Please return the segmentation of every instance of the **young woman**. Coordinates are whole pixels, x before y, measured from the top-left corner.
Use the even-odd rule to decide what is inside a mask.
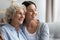
[[[29,1],[25,1],[21,4],[25,5],[26,9],[25,17],[24,24],[23,23],[24,27],[22,27],[22,29],[28,40],[49,40],[49,29],[47,25],[46,24],[39,21],[35,18],[37,14],[36,8],[37,8],[34,2]]]

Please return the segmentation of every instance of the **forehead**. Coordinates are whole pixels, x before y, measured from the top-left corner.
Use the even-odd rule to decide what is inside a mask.
[[[27,8],[28,9],[36,9],[35,5],[34,4],[30,4]]]
[[[20,8],[16,11],[20,12],[24,12],[25,11],[21,8]]]

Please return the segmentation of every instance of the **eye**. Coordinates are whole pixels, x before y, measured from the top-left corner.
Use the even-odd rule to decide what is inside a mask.
[[[29,12],[32,12],[32,9],[28,9]]]
[[[24,15],[25,15],[25,12],[21,13]]]
[[[25,15],[25,13],[20,13],[22,12],[18,13],[21,15]]]
[[[18,13],[21,14],[23,13]]]

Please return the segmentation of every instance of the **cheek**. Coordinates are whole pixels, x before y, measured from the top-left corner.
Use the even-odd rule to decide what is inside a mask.
[[[33,12],[29,12],[29,15],[33,15]]]
[[[15,21],[16,20],[20,18],[21,16],[22,15],[17,15],[19,14],[15,15],[14,19],[15,17]]]
[[[25,19],[25,15],[24,14],[22,18]]]
[[[32,13],[29,12],[25,15],[27,19],[30,19],[32,17]]]
[[[28,13],[27,18],[30,18],[32,16],[29,14]]]
[[[24,18],[25,20],[25,15],[23,16]]]
[[[37,12],[35,12],[35,17],[37,14]]]
[[[18,14],[17,13],[16,18],[20,18],[21,16],[22,15]]]
[[[18,18],[22,17],[20,16],[22,15],[17,15]]]
[[[32,17],[33,13],[31,12],[27,15],[30,17]]]

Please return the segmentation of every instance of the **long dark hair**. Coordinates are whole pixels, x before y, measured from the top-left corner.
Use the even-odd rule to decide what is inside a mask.
[[[30,5],[32,4],[35,5],[36,8],[36,4],[34,2],[30,1],[25,1],[21,4],[25,5],[26,8]]]
[[[24,5],[27,9],[28,6],[32,4],[35,5],[36,9],[37,8],[35,3],[31,1],[25,1],[21,4]],[[26,19],[25,18],[23,24],[27,23],[26,22]]]

